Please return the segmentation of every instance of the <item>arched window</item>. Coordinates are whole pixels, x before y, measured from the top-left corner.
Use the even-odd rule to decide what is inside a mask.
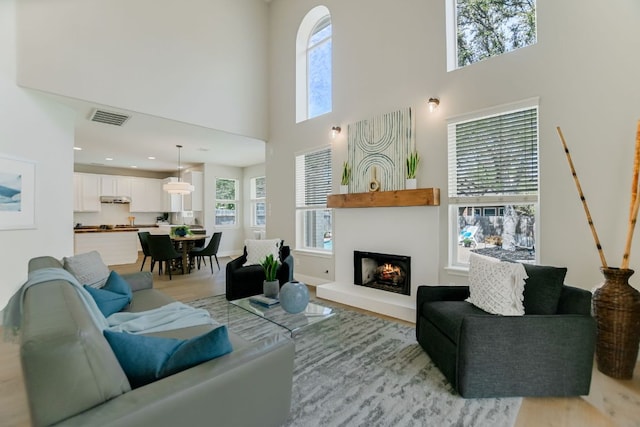
[[[332,111],[332,30],[331,17],[328,9],[324,6],[317,6],[306,15],[299,28],[296,41],[296,122],[300,122]]]

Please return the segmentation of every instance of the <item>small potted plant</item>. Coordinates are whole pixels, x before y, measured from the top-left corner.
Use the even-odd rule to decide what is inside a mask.
[[[279,288],[279,282],[277,279],[277,271],[279,263],[273,254],[269,254],[260,264],[263,268],[265,275],[265,279],[263,285],[263,292],[265,297],[274,298],[278,298]]]
[[[191,233],[189,226],[179,226],[172,229],[174,236],[183,237],[187,236],[188,235],[192,235],[192,231]]]
[[[343,168],[341,180],[340,190],[340,194],[347,194],[348,192],[348,185],[351,178],[351,168],[347,162],[345,161],[343,164]]]
[[[464,247],[471,247],[472,241],[473,243],[472,239],[468,238],[464,238],[462,242]]]
[[[416,175],[417,169],[420,159],[418,152],[414,151],[408,155],[406,162],[407,163],[406,184],[406,189],[417,189],[417,182]]]

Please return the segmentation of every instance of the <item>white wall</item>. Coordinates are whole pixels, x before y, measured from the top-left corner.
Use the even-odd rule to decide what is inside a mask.
[[[19,21],[24,30],[20,35],[19,84],[70,97],[194,124],[265,140],[267,132],[267,42],[264,36],[267,30],[267,4],[262,0],[114,0],[106,2],[95,0],[23,0],[18,3]]]
[[[621,0],[613,3],[537,0],[538,44],[450,72],[446,72],[445,2],[364,0],[323,0],[333,16],[333,112],[306,122],[295,124],[295,36],[302,18],[319,2],[308,0],[272,0],[270,7],[270,133],[265,166],[270,184],[281,190],[269,196],[272,209],[268,222],[268,233],[294,242],[294,153],[328,143],[328,131],[334,124],[346,129],[348,124],[409,105],[416,114],[416,145],[423,159],[417,175],[420,187],[441,187],[444,204],[438,208],[439,233],[423,244],[426,254],[438,253],[438,279],[440,283],[464,283],[467,278],[452,275],[446,270],[448,249],[446,187],[447,148],[446,118],[533,97],[540,99],[540,210],[538,218],[540,236],[537,247],[541,263],[568,266],[567,282],[588,289],[601,282],[600,263],[555,127],[561,126],[566,136],[610,266],[620,266],[625,239],[636,122],[640,117],[640,58],[636,55],[640,34],[640,5],[635,0]],[[347,156],[345,136],[334,143],[334,184],[337,193],[339,167]],[[434,95],[441,99],[440,109],[430,115],[425,101]],[[640,241],[635,244],[630,266],[640,266]],[[394,209],[383,212],[379,221],[394,224]]]
[[[2,0],[0,4],[0,133],[0,156],[7,156],[36,162],[36,197],[35,206],[36,228],[27,230],[0,230],[0,269],[2,276],[0,283],[0,308],[4,307],[10,297],[27,278],[27,266],[29,259],[36,256],[49,255],[59,258],[73,255],[73,199],[73,138],[74,112],[44,99],[30,91],[17,87],[15,82],[16,64],[16,33],[15,14],[16,0]]]

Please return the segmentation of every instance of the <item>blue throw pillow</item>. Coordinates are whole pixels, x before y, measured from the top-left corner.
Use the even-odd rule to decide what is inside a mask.
[[[84,287],[93,297],[98,307],[105,317],[120,311],[129,304],[132,298],[132,292],[128,283],[115,271],[111,272],[104,287],[100,288],[96,288],[86,285]]]
[[[211,331],[196,337],[186,340],[138,335],[104,330],[104,334],[126,375],[132,388],[136,388],[231,352],[232,346],[228,337],[227,327],[223,325]]]
[[[100,289],[107,290],[120,294],[125,295],[131,300],[132,296],[132,291],[129,283],[116,272],[112,270],[105,284],[106,285]]]

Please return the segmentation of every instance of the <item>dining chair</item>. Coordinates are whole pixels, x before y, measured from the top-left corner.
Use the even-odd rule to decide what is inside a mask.
[[[205,247],[206,239],[206,229],[192,228],[190,230],[193,235],[201,235],[204,237],[201,239],[197,240],[192,243],[191,249],[201,249]],[[194,258],[190,257],[189,258],[189,268],[192,268],[196,266],[193,264]]]
[[[138,232],[138,234],[143,253],[144,256],[142,264],[140,270],[141,271],[143,270],[147,257],[151,257],[151,255],[148,242],[148,236],[151,234],[148,232]],[[154,271],[153,270],[154,264],[153,259],[152,259],[150,272]]]
[[[152,262],[152,268],[157,260],[159,263],[159,274],[162,275],[162,262],[165,261],[166,269],[169,274],[170,280],[172,279],[171,268],[171,261],[178,260],[182,261],[182,254],[177,251],[176,250],[170,237],[168,234],[151,235],[151,233],[148,237],[148,241]]]
[[[213,269],[212,258],[214,256],[219,269],[220,270],[219,262],[217,257],[217,253],[219,248],[222,232],[215,232],[212,237],[207,246],[203,248],[195,248],[190,251],[189,255],[190,259],[195,258],[197,259],[197,268],[200,269],[201,260],[204,261],[204,257],[208,255],[211,267],[211,272],[213,275]]]

